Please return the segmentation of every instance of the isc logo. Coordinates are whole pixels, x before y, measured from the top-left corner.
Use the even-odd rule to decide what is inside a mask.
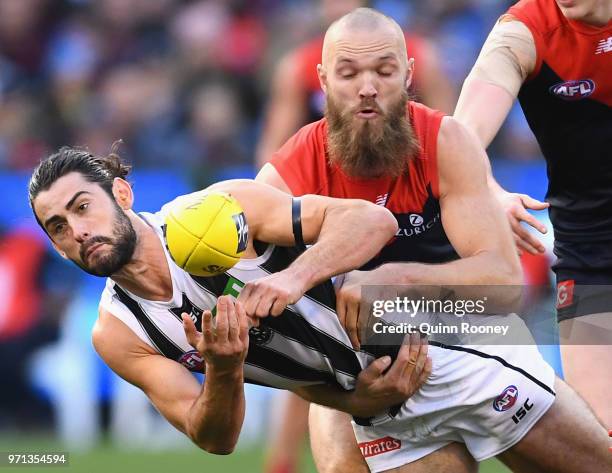
[[[595,91],[595,83],[589,79],[584,79],[582,80],[575,80],[558,83],[549,88],[550,93],[557,96],[562,99],[570,101],[579,100],[589,96]]]
[[[520,407],[516,413],[512,417],[513,423],[517,424],[524,418],[527,413],[527,412],[531,410],[534,404],[533,403],[529,404],[529,398],[527,398],[522,407]]]

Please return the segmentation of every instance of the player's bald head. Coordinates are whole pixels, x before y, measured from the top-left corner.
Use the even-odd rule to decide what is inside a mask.
[[[325,35],[322,54],[322,66],[326,67],[338,51],[347,48],[356,52],[372,50],[380,46],[381,42],[385,42],[397,47],[398,60],[405,64],[407,60],[406,44],[403,32],[399,25],[391,18],[371,8],[357,8],[331,24]],[[355,38],[362,37],[366,33],[369,40],[364,40],[363,44],[353,45]]]

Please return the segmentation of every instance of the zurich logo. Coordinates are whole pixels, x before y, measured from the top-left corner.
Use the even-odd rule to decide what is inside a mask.
[[[502,393],[494,399],[493,404],[494,409],[499,412],[506,411],[513,407],[516,402],[518,398],[518,389],[515,385],[510,385],[502,391]]]
[[[422,225],[424,221],[422,216],[413,213],[409,215],[409,220],[412,226],[418,227],[418,226]]]
[[[549,88],[550,93],[564,100],[571,101],[579,100],[589,96],[595,91],[595,83],[589,79],[584,79],[580,80],[575,80],[558,83]]]

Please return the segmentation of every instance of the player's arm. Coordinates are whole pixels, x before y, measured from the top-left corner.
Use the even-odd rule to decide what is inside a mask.
[[[246,285],[240,295],[248,314],[261,317],[280,314],[286,305],[294,303],[309,289],[330,277],[361,266],[374,257],[397,232],[397,223],[393,215],[385,208],[362,200],[352,199],[337,199],[313,195],[307,195],[300,198],[301,205],[300,218],[304,242],[312,245],[293,262],[287,269]],[[296,245],[292,215],[292,197],[269,185],[247,180],[235,180],[214,185],[210,189],[226,191],[234,195],[243,207],[252,239],[287,246]]]
[[[259,168],[263,166],[290,136],[306,121],[307,107],[307,98],[302,86],[302,80],[300,76],[298,60],[295,54],[290,54],[281,60],[274,73],[269,100],[265,114],[263,130],[256,152],[256,163]]]
[[[499,130],[510,110],[523,83],[534,69],[536,62],[536,50],[533,37],[527,26],[510,15],[504,15],[497,22],[488,37],[471,71],[465,81],[455,110],[454,117],[475,133],[485,149],[487,148]]]
[[[270,185],[288,194],[292,195],[291,190],[285,181],[275,167],[270,163],[266,163],[260,170],[255,178],[255,181]]]
[[[533,36],[527,26],[510,15],[503,15],[496,24],[489,35],[473,68],[465,81],[453,116],[475,134],[486,150],[504,122],[523,83],[536,66],[536,49]],[[522,220],[545,234],[546,228],[525,210],[541,210],[547,207],[546,203],[540,202],[524,194],[507,193],[493,178],[489,161],[485,159],[488,180],[489,184],[505,210],[519,247],[532,253],[543,252],[545,247],[520,224]]]
[[[438,162],[441,217],[445,231],[451,243],[461,258],[457,260],[441,264],[427,264],[412,262],[386,263],[372,271],[349,274],[342,287],[338,290],[337,305],[338,317],[347,330],[354,346],[359,347],[359,330],[361,286],[368,285],[450,286],[465,286],[465,298],[482,297],[481,290],[471,295],[469,288],[475,286],[518,285],[522,284],[522,275],[509,226],[497,201],[493,196],[487,184],[484,151],[473,135],[451,117],[444,117],[438,136]],[[501,296],[509,300],[490,300],[487,308],[515,302],[516,295],[511,291],[502,291]]]
[[[453,118],[445,117],[442,123],[438,138],[438,160],[441,219],[448,238],[461,259],[442,264],[402,263],[388,263],[376,270],[380,275],[387,274],[386,280],[391,283],[418,285],[504,285],[521,284],[521,272],[518,258],[513,249],[511,231],[498,203],[493,197],[487,184],[484,151],[471,134]]]
[[[377,359],[359,373],[354,390],[349,392],[334,386],[326,385],[321,385],[299,388],[293,391],[307,401],[322,405],[360,417],[368,417],[376,415],[389,408],[403,402],[414,394],[428,378],[431,371],[431,359],[427,357],[427,339],[420,339],[418,335],[411,335],[401,348],[392,364],[389,355]]]
[[[185,434],[199,447],[211,453],[228,454],[232,452],[238,439],[244,416],[243,368],[242,363],[247,350],[230,352],[230,347],[226,343],[224,357],[217,357],[219,363],[206,361],[206,381],[202,387],[189,371],[177,362],[167,359],[142,342],[124,323],[102,308],[93,333],[93,342],[95,349],[111,369],[127,381],[143,390],[156,408],[173,426]],[[248,340],[245,327],[243,336]],[[237,347],[245,346],[243,341]],[[228,326],[227,331],[234,330]]]

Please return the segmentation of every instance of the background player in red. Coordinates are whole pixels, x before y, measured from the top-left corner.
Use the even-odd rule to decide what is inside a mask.
[[[288,138],[302,126],[323,117],[325,98],[320,88],[316,68],[320,60],[323,43],[323,33],[288,54],[282,59],[274,71],[263,131],[256,154],[257,167],[263,166]],[[410,91],[423,103],[431,107],[450,113],[456,98],[456,94],[440,64],[439,55],[431,42],[425,38],[415,33],[405,33],[409,57],[413,57],[418,65],[414,74],[414,82]],[[320,0],[320,7],[323,29],[345,14],[358,7],[366,6],[368,2],[363,0]]]
[[[361,286],[365,284],[520,284],[520,271],[508,228],[487,186],[483,161],[485,155],[475,139],[454,120],[414,102],[407,102],[406,91],[412,76],[411,65],[405,61],[405,45],[399,27],[391,20],[371,10],[359,9],[340,19],[327,32],[319,76],[327,101],[326,118],[306,126],[290,139],[261,171],[258,178],[296,195],[310,192],[339,197],[359,197],[386,206],[395,214],[400,227],[395,240],[364,268],[373,270],[350,273],[337,290],[338,315],[350,334],[354,345],[359,346],[358,328]],[[607,467],[606,434],[580,399],[559,380],[558,396],[553,406],[530,432],[516,437],[499,456],[516,471],[580,471]],[[347,418],[339,413],[311,405],[311,436],[317,468],[325,472],[368,472],[349,427]],[[401,466],[397,471],[473,472],[477,470],[476,462],[463,444],[449,443],[419,454],[420,445],[417,433],[407,448],[405,461],[394,456],[392,466],[384,456],[368,460],[371,471],[383,471]],[[554,438],[577,449],[569,458],[557,454],[542,455],[544,438]],[[569,404],[576,408],[574,419],[567,417]],[[581,447],[586,436],[592,439],[588,449]],[[477,425],[488,420],[474,418],[470,421]],[[572,430],[580,424],[581,433]]]
[[[499,130],[517,96],[547,162],[549,184],[545,204],[527,196],[507,192],[489,175],[490,186],[505,208],[519,248],[533,253],[544,250],[543,246],[520,222],[525,222],[541,231],[545,228],[526,209],[540,210],[548,207],[555,234],[554,251],[557,259],[553,267],[556,274],[558,295],[557,306],[561,334],[563,367],[566,379],[587,401],[607,426],[612,426],[612,406],[608,395],[612,366],[600,361],[612,359],[612,229],[612,109],[612,2],[604,0],[522,0],[508,10],[495,25],[464,85],[455,113],[456,118],[475,132],[485,148],[489,145]]]

